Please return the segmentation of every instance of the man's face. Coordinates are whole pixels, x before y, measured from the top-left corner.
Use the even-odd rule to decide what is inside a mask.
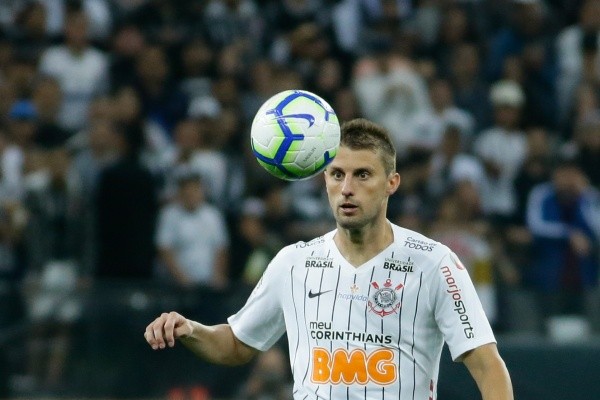
[[[586,183],[585,177],[577,167],[573,166],[562,166],[556,168],[553,174],[553,183],[560,202],[569,203],[575,200],[581,193],[585,187]]]
[[[518,126],[520,118],[521,113],[520,108],[512,106],[506,105],[499,105],[494,108],[495,118],[496,124],[506,129],[514,129]]]
[[[354,150],[341,146],[337,155],[325,171],[325,180],[329,202],[338,226],[344,229],[359,229],[373,223],[381,216],[385,217],[388,196],[393,194],[400,184],[400,176],[396,173],[386,174],[381,158],[377,153],[369,150]]]
[[[69,17],[65,25],[65,35],[66,39],[70,46],[80,49],[86,47],[87,45],[88,23],[86,15],[83,13],[77,13],[70,16]]]
[[[192,211],[202,204],[204,200],[204,193],[202,185],[199,181],[190,180],[181,184],[179,191],[179,194],[181,203],[185,209]]]

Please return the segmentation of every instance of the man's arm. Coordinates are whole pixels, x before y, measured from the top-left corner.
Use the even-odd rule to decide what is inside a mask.
[[[154,350],[173,347],[176,338],[200,358],[212,363],[233,366],[248,363],[259,351],[242,342],[236,337],[228,324],[209,326],[190,320],[175,312],[162,314],[146,327],[144,337]]]
[[[504,362],[498,352],[496,344],[490,343],[476,348],[466,353],[462,358],[464,363],[475,380],[484,400],[510,400],[514,399],[511,381],[509,374]]]

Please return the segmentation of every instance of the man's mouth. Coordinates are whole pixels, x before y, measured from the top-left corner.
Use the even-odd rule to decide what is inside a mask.
[[[354,204],[350,203],[343,203],[340,207],[344,210],[350,211],[351,210],[358,208],[358,206]]]

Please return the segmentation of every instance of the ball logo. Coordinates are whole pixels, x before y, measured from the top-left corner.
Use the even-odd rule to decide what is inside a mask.
[[[349,385],[356,384],[365,385],[370,382],[380,385],[388,385],[394,383],[397,379],[398,373],[393,351],[386,348],[377,349],[369,353],[362,349],[356,349],[349,351],[343,348],[339,348],[331,352],[325,348],[315,347],[313,350],[313,364],[312,368],[311,381],[318,384],[330,384],[337,385],[342,384]]]
[[[395,313],[401,307],[401,303],[399,300],[398,291],[403,288],[403,284],[399,284],[394,287],[391,279],[387,279],[381,288],[377,282],[371,282],[371,284],[376,290],[369,301],[368,306],[372,312],[382,317]]]
[[[273,118],[276,119],[283,120],[283,123],[286,124],[286,119],[295,118],[304,119],[308,121],[309,125],[309,127],[313,125],[315,121],[315,117],[313,115],[309,114],[303,114],[300,113],[296,114],[279,115]],[[275,110],[271,110],[266,113],[270,113],[275,112]]]

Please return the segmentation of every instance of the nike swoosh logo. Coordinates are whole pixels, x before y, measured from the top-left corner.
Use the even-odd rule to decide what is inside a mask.
[[[276,119],[298,118],[307,120],[309,124],[309,127],[313,125],[315,120],[314,116],[310,114],[286,114],[288,115],[283,115],[275,117],[275,119]]]
[[[320,292],[313,293],[312,290],[309,290],[308,297],[311,298],[317,297],[321,295],[332,291],[333,290],[329,290]]]

